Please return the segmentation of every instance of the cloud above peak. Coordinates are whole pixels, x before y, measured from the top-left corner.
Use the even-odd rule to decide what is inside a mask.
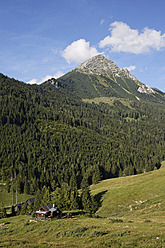
[[[63,56],[69,64],[72,62],[80,63],[83,62],[88,59],[99,54],[99,53],[95,47],[91,46],[90,47],[90,42],[88,42],[84,39],[80,39],[78,40],[73,42],[63,50],[62,54],[62,58]]]
[[[153,29],[150,29],[146,27],[143,29],[141,33],[139,33],[139,31],[135,29],[131,29],[130,26],[125,23],[116,21],[111,24],[109,29],[111,33],[111,37],[109,35],[102,40],[100,41],[99,46],[101,48],[110,47],[112,53],[113,52],[125,52],[129,53],[138,54],[146,53],[151,51],[151,49],[160,50],[160,49],[165,47],[165,34],[161,35],[161,32]]]

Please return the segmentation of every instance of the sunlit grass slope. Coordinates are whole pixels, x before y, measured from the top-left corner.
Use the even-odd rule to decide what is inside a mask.
[[[73,218],[52,219],[52,221],[42,221],[33,219],[28,215],[22,215],[14,217],[2,219],[0,221],[0,247],[19,247],[23,248],[40,247],[46,248],[51,247],[65,247],[69,248],[76,247],[83,248],[92,247],[102,248],[107,247],[116,248],[120,247],[139,248],[165,248],[165,171],[165,163],[161,169],[139,175],[113,179],[103,181],[91,187],[92,194],[96,195],[101,205],[96,213],[100,216],[94,216],[73,212]]]
[[[5,208],[9,206],[12,206],[12,199],[13,197],[13,205],[17,204],[16,203],[16,195],[15,191],[12,197],[12,193],[13,192],[8,193],[6,189],[6,185],[5,187],[4,183],[0,183],[0,207],[5,207]],[[17,203],[25,202],[28,199],[34,197],[33,195],[21,194],[18,193],[17,196]]]
[[[112,179],[105,180],[95,185],[90,186],[92,192],[100,202],[100,207],[97,212],[97,214],[103,217],[116,216],[121,216],[136,215],[136,216],[144,214],[150,214],[159,215],[161,211],[165,211],[165,162],[163,162],[161,168],[158,170],[137,175]]]

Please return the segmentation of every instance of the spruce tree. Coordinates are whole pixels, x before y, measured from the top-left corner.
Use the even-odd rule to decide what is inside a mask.
[[[99,169],[99,165],[98,164],[94,166],[94,168],[92,178],[92,184],[97,184],[101,179],[100,170]]]
[[[42,206],[45,206],[51,203],[51,198],[50,194],[49,189],[44,186],[41,192],[42,198],[41,202]]]
[[[63,183],[61,188],[63,196],[63,208],[68,209],[70,209],[71,203],[71,199],[70,195],[71,193],[70,188],[67,183]]]
[[[22,206],[21,210],[20,214],[21,212],[21,216],[22,215],[26,214],[27,210],[27,206],[26,201]]]
[[[27,194],[29,194],[30,189],[28,179],[27,181],[27,177],[25,177],[24,189],[24,193]]]
[[[80,207],[80,200],[77,188],[73,188],[72,190],[71,188],[70,200],[71,204],[70,209],[79,209]]]
[[[64,204],[64,196],[62,191],[60,187],[59,189],[58,186],[54,192],[53,192],[51,196],[52,198],[52,200],[58,208],[62,210],[64,205],[63,202]]]
[[[89,213],[93,213],[97,210],[97,206],[98,206],[96,201],[95,200],[93,196],[91,196],[90,192],[89,187],[86,187],[82,189],[82,193],[81,197],[82,207],[85,211]]]
[[[35,211],[39,209],[41,206],[42,208],[41,202],[42,200],[41,191],[38,189],[35,195],[34,208]]]
[[[72,175],[70,179],[70,188],[72,189],[77,188],[77,181],[76,176],[74,170],[72,170]]]

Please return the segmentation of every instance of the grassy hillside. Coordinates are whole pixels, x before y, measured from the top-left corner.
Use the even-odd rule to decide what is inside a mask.
[[[139,80],[137,84],[133,79],[129,78],[124,75],[120,75],[120,77],[115,77],[114,75],[108,76],[88,73],[84,73],[76,70],[73,70],[58,79],[59,85],[64,88],[67,92],[72,94],[83,99],[87,99],[100,98],[98,97],[105,98],[103,97],[109,98],[113,97],[122,98],[132,101],[138,102],[139,101],[151,103],[157,103],[164,104],[165,101],[163,92],[156,90],[154,94],[140,93],[138,90],[140,84]]]
[[[97,213],[98,214],[103,217],[118,216],[127,216],[154,215],[161,215],[162,211],[165,211],[165,162],[162,162],[162,165],[160,169],[155,171],[150,172],[132,176],[113,179],[104,180],[97,184],[91,186],[92,193],[96,196],[96,198],[100,200],[100,207]]]
[[[133,247],[144,248],[156,248],[165,247],[164,232],[165,232],[164,219],[160,218],[160,220],[152,219],[153,220],[145,219],[124,219],[93,218],[82,216],[70,219],[57,219],[50,221],[45,221],[29,222],[30,218],[27,216],[12,217],[14,218],[0,220],[0,232],[1,238],[0,243],[0,247],[46,247],[66,247],[70,248],[75,247],[79,247],[83,248],[88,247],[96,247],[100,248],[105,247],[114,247],[112,248],[124,247],[135,248]]]
[[[77,213],[73,213],[73,218],[57,219],[49,221],[42,221],[30,222],[31,218],[30,216],[18,216],[0,220],[0,234],[1,236],[0,247],[69,247],[96,247],[100,248],[105,247],[114,247],[112,248],[124,247],[135,248],[133,247],[146,248],[165,248],[165,217],[164,213],[165,207],[165,190],[164,186],[165,176],[165,162],[160,170],[146,173],[140,175],[114,179],[103,181],[96,185],[91,186],[92,193],[96,195],[102,202],[102,206],[99,208],[98,213],[101,217],[95,216],[83,215],[81,212]]]
[[[5,187],[4,183],[0,183],[0,207],[7,207],[12,205],[12,192],[8,193],[6,189],[6,185]],[[18,203],[23,202],[30,198],[31,198],[35,196],[24,194],[19,194],[18,192],[17,197],[17,201]],[[16,200],[16,194],[14,191],[13,199],[13,203],[15,206]]]

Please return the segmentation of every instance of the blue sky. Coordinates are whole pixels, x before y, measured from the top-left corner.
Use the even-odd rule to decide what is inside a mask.
[[[156,87],[165,92],[165,17],[164,13],[165,7],[165,0],[77,0],[0,0],[0,72],[9,76],[25,82],[38,83],[42,82],[50,77],[58,77],[73,69],[83,61],[102,52],[108,59],[113,60],[120,67],[126,67],[142,82],[152,87]]]

